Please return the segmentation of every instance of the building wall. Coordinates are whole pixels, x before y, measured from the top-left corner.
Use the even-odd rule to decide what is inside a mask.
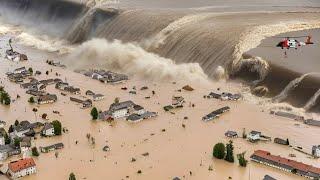
[[[7,152],[1,152],[0,155],[0,160],[4,160],[8,158],[8,156]]]
[[[318,149],[320,148],[316,149],[315,154],[315,156],[320,157],[320,149]]]
[[[21,137],[19,138],[24,137],[26,136],[24,134],[30,130],[27,130],[18,132],[15,130],[14,132],[16,136]]]
[[[0,137],[0,145],[5,145],[5,139],[2,135],[2,137]]]
[[[127,116],[128,113],[128,109],[120,109],[122,110],[114,111],[112,114],[113,118],[123,118],[123,117]]]
[[[261,137],[260,136],[259,134],[252,135],[254,134],[249,134],[249,137],[248,138],[253,140],[257,140]]]
[[[34,166],[32,167],[30,167],[14,173],[9,169],[8,172],[11,176],[13,179],[21,177],[28,175],[30,175],[36,173],[36,167]]]
[[[44,131],[44,135],[49,136],[54,136],[54,128],[52,128]]]
[[[98,101],[104,99],[103,95],[102,97],[96,97],[95,96],[94,101]]]
[[[144,114],[146,112],[145,109],[142,109],[136,112],[136,113],[140,115]]]

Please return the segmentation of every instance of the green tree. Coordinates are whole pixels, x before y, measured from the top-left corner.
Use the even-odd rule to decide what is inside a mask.
[[[10,125],[9,130],[8,128],[8,133],[12,133],[14,130],[13,125]]]
[[[20,146],[20,142],[21,142],[20,138],[14,138],[14,145],[15,147],[19,147]]]
[[[69,178],[69,180],[76,180],[75,174],[74,173],[70,173]]]
[[[7,133],[4,134],[5,144],[10,144],[11,142],[11,140]],[[10,125],[10,127],[11,127],[11,126]]]
[[[0,91],[0,98],[1,104],[8,105],[10,105],[11,101],[9,94],[5,91]]]
[[[223,159],[225,156],[225,145],[222,143],[218,143],[214,146],[213,151],[213,156],[218,159]]]
[[[31,74],[33,74],[33,70],[31,66],[28,70],[30,73]]]
[[[32,96],[31,96],[28,101],[30,103],[35,103],[34,97]]]
[[[239,165],[243,167],[246,167],[247,166],[247,162],[248,162],[245,158],[245,152],[239,154],[237,154],[237,158],[239,162]]]
[[[243,128],[242,138],[245,139],[247,138],[246,130],[247,129]]]
[[[33,147],[32,150],[32,156],[34,156],[38,157],[39,155],[39,153],[37,147]]]
[[[293,169],[290,171],[294,174],[298,173],[297,172],[297,169]]]
[[[234,156],[233,151],[234,147],[233,146],[233,142],[230,140],[228,144],[226,146],[226,155],[225,160],[232,163],[234,162]]]
[[[91,114],[93,120],[99,119],[98,118],[98,111],[96,107],[93,107],[90,114]]]
[[[61,135],[62,131],[62,126],[60,121],[56,120],[55,120],[50,123],[53,125],[54,129],[54,134],[57,135]]]
[[[118,97],[117,96],[114,100],[114,103],[117,104],[120,102],[120,98]]]
[[[17,126],[19,125],[19,121],[17,120],[16,119],[14,125]]]

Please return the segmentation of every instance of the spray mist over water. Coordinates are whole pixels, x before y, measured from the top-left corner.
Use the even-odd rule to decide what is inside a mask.
[[[207,82],[207,76],[197,63],[179,64],[175,64],[175,62],[170,59],[164,58],[152,53],[146,51],[137,45],[130,43],[123,43],[118,40],[111,42],[104,39],[93,39],[82,44],[71,53],[66,63],[72,65],[71,67],[77,69],[90,68],[94,68],[98,67],[113,70],[140,77],[153,80],[165,81],[166,80],[193,80]]]

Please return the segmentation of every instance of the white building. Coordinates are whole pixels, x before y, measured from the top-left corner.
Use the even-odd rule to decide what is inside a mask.
[[[127,108],[124,108],[115,110],[112,112],[112,116],[114,119],[121,118],[125,117],[129,115],[128,110]]]
[[[41,135],[48,136],[54,136],[55,135],[54,132],[54,128],[52,124],[50,123],[45,123],[43,128],[41,132],[43,134]]]
[[[27,71],[28,70],[24,67],[20,67],[22,68],[18,68],[13,71],[14,74],[17,74],[22,73]]]
[[[255,131],[251,131],[248,135],[248,139],[251,141],[256,141],[260,140],[261,132]]]
[[[4,135],[3,137],[1,133],[0,136],[0,145],[5,145],[5,140]]]
[[[22,177],[33,174],[35,174],[37,170],[36,169],[36,165],[33,159],[31,158],[26,158],[16,161],[10,162],[8,165],[8,169],[7,173],[10,178],[15,179]]]
[[[133,112],[139,115],[141,115],[147,112],[145,110],[142,106],[138,105],[136,105],[133,107],[135,112]]]
[[[320,145],[316,146],[313,146],[312,149],[312,155],[316,157],[320,157]]]
[[[124,101],[126,102],[115,103],[111,104],[109,110],[110,113],[111,111],[111,114],[114,119],[121,118],[125,117],[130,115],[130,111],[135,105],[136,104],[131,101]]]
[[[93,96],[93,100],[96,101],[103,100],[104,98],[105,97],[101,94],[94,94]]]

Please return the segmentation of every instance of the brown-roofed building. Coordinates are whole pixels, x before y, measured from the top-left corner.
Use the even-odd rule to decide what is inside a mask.
[[[31,158],[24,158],[26,159],[21,159],[17,161],[10,162],[8,165],[8,170],[7,172],[8,176],[14,179],[26,176],[26,175],[30,175],[36,173],[36,165],[33,159]]]
[[[250,156],[251,160],[272,167],[288,172],[302,176],[312,179],[319,179],[320,177],[320,168],[309,165],[289,159],[278,156],[272,155],[270,152],[262,150],[257,150]]]

